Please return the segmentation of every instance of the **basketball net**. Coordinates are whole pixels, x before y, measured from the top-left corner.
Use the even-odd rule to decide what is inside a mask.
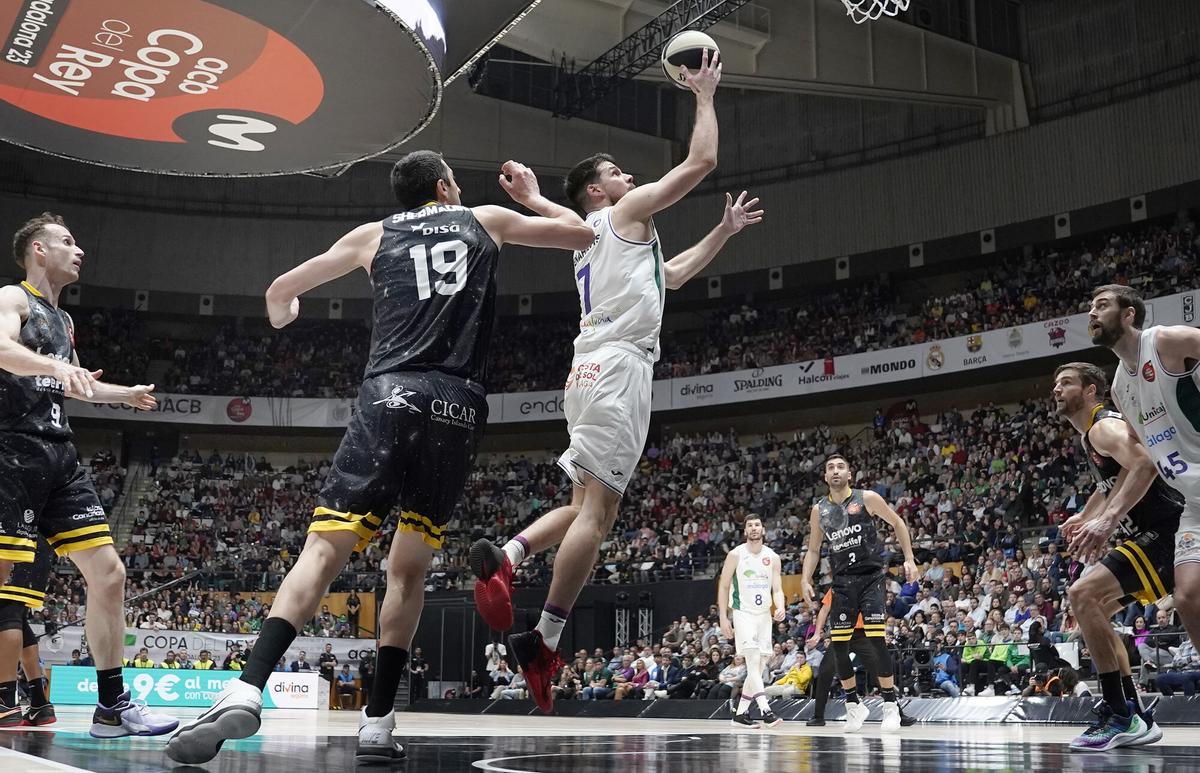
[[[842,0],[847,10],[848,14],[856,24],[861,24],[869,20],[873,21],[879,19],[881,15],[895,16],[900,12],[908,9],[911,0]]]

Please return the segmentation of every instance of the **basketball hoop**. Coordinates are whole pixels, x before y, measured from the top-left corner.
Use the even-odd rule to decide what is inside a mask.
[[[848,14],[856,24],[861,24],[869,20],[874,21],[879,19],[881,15],[895,16],[900,12],[908,9],[910,0],[842,0],[847,10]]]

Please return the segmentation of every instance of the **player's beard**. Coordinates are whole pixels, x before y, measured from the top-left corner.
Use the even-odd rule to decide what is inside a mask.
[[[1108,322],[1102,320],[1098,320],[1099,329],[1092,337],[1092,342],[1094,345],[1112,348],[1122,337],[1123,331],[1119,321],[1115,320]]]

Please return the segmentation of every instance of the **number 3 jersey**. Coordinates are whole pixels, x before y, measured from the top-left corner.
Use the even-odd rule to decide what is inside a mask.
[[[738,559],[731,586],[730,606],[734,610],[749,613],[769,613],[772,605],[772,577],[774,567],[780,566],[780,560],[777,554],[764,544],[757,553],[752,552],[747,544],[743,543],[734,548],[732,553]]]
[[[596,235],[593,242],[586,250],[574,252],[575,278],[581,304],[580,331],[574,342],[575,354],[589,353],[605,345],[618,344],[634,347],[656,363],[660,354],[659,342],[665,299],[664,270],[661,248],[657,232],[652,225],[650,242],[639,242],[623,238],[616,233],[611,222],[611,206],[587,214],[586,221]]]
[[[391,216],[383,221],[383,235],[370,271],[373,290],[373,329],[365,379],[400,370],[436,371],[485,384],[487,354],[494,322],[499,248],[468,207],[432,204]]]
[[[72,435],[63,407],[64,389],[62,382],[48,376],[22,377],[0,370],[0,432],[15,432],[53,440],[69,441]],[[20,330],[19,342],[30,350],[63,362],[71,362],[74,354],[74,327],[70,315],[52,304],[30,284],[22,282],[19,286],[27,295],[29,314]]]
[[[1174,374],[1164,368],[1157,354],[1156,339],[1158,328],[1152,327],[1141,332],[1139,343],[1138,372],[1129,374],[1123,365],[1118,365],[1112,391],[1121,409],[1146,447],[1158,470],[1159,475],[1173,488],[1182,493],[1191,504],[1200,499],[1200,367],[1195,365],[1188,373]]]
[[[834,579],[845,574],[862,574],[881,571],[884,567],[880,554],[881,545],[874,518],[868,511],[862,490],[854,489],[843,502],[834,502],[828,495],[820,499],[817,504],[821,528],[828,543],[828,553]]]

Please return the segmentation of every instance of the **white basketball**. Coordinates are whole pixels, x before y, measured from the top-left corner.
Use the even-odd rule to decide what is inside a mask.
[[[690,72],[694,73],[700,69],[704,50],[709,50],[709,60],[711,61],[714,53],[719,52],[716,42],[704,32],[688,30],[674,36],[665,46],[661,58],[662,69],[666,77],[679,88],[688,89],[681,67],[687,67]]]

